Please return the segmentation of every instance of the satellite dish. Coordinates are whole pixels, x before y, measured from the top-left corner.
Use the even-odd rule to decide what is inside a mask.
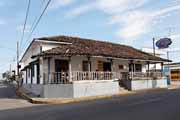
[[[164,49],[169,47],[172,43],[172,42],[171,38],[162,38],[156,42],[156,46],[160,49]]]

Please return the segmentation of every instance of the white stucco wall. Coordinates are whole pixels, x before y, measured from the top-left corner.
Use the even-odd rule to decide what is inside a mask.
[[[47,98],[73,98],[73,84],[50,84],[48,85],[44,85],[44,89],[42,97]]]
[[[167,86],[167,80],[165,79],[159,79],[155,80],[133,80],[128,84],[132,84],[127,86],[131,87],[130,86],[132,87],[129,89],[134,90],[140,90],[144,89],[159,88],[166,88]]]
[[[86,97],[93,96],[104,95],[115,94],[119,92],[119,85],[117,81],[100,81],[96,82],[96,81],[91,82],[87,81],[88,82],[79,82],[71,84],[57,84],[39,85],[33,85],[35,84],[29,85],[23,85],[24,88],[29,91],[35,94],[36,95],[40,95],[41,97],[48,98],[75,98]]]
[[[31,92],[35,95],[37,95],[40,96],[38,95],[43,96],[44,92],[44,86],[40,84],[25,84],[24,83],[23,88]]]
[[[116,82],[112,81],[101,82],[97,81],[92,81],[94,82],[74,82],[73,86],[74,90],[74,98],[85,97],[94,96],[101,95],[116,94],[119,92],[119,84],[116,80]]]

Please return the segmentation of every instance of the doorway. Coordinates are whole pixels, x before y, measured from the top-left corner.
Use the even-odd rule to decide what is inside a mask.
[[[69,62],[66,60],[55,60],[55,72],[68,72],[69,68],[68,65],[69,67]]]
[[[109,62],[103,62],[103,71],[107,72],[111,72],[111,63]]]
[[[68,83],[69,74],[68,70],[69,72],[69,62],[66,60],[55,60],[55,70],[54,79],[53,83],[58,84],[64,84]]]

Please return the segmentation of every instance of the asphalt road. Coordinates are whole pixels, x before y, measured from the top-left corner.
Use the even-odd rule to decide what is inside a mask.
[[[180,120],[180,90],[172,90],[174,91],[153,92],[148,94],[144,93],[133,95],[121,97],[116,97],[112,99],[100,100],[88,102],[75,103],[60,105],[48,105],[31,107],[25,108],[5,110],[0,111],[0,120]]]

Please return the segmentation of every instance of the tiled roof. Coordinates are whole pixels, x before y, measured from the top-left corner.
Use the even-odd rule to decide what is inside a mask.
[[[43,52],[41,55],[62,55],[66,56],[77,55],[83,55],[98,56],[113,57],[127,59],[133,60],[134,59],[146,60],[159,61],[171,61],[158,57],[156,57],[152,55],[141,51],[130,46],[113,43],[102,41],[93,40],[89,39],[75,37],[63,36],[57,36],[53,37],[48,37],[38,38],[38,40],[55,41],[66,42],[71,43],[73,44],[61,45],[60,46]]]

